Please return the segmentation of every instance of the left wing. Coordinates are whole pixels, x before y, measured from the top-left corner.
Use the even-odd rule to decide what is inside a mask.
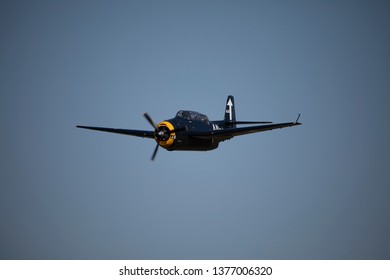
[[[108,132],[114,133],[127,135],[140,137],[147,138],[154,138],[154,131],[136,130],[121,129],[113,128],[98,127],[84,126],[78,126],[76,127],[81,128],[99,131]]]
[[[254,133],[266,131],[281,128],[290,127],[300,125],[302,124],[298,122],[289,122],[287,123],[282,123],[265,125],[255,126],[236,128],[230,128],[218,130],[199,132],[194,131],[194,132],[189,131],[187,135],[194,138],[203,139],[213,139],[217,138],[222,139],[228,139],[237,136]]]

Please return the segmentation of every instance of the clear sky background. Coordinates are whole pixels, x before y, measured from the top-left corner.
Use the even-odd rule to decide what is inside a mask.
[[[390,259],[389,98],[390,80],[389,1],[0,1],[0,127],[0,259]],[[230,94],[235,95],[237,120],[294,121],[301,112],[302,126],[238,137],[222,143],[217,150],[208,152],[170,152],[160,149],[155,162],[149,161],[156,143],[152,140],[77,129],[76,124],[139,129],[151,129],[142,114],[147,111],[157,122],[173,117],[179,109],[197,110],[214,119],[223,119],[226,97]]]

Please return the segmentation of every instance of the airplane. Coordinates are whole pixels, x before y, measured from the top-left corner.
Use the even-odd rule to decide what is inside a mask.
[[[98,127],[76,125],[79,128],[114,133],[153,139],[155,140],[157,144],[152,155],[151,160],[155,159],[159,146],[169,151],[179,150],[182,151],[207,151],[217,149],[220,142],[230,139],[236,136],[266,131],[275,129],[302,125],[298,121],[300,117],[299,113],[295,122],[279,123],[274,123],[267,121],[237,121],[235,111],[234,97],[230,94],[227,98],[225,112],[223,120],[210,121],[207,116],[198,112],[187,110],[182,110],[178,111],[175,117],[161,122],[156,125],[148,113],[144,113],[144,117],[155,130],[140,130]],[[236,125],[250,124],[253,126],[238,127]]]

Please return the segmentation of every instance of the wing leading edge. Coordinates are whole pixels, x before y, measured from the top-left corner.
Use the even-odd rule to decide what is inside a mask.
[[[94,130],[99,131],[114,133],[132,136],[135,136],[145,138],[154,138],[154,131],[136,130],[121,129],[113,128],[98,127],[84,126],[76,126],[79,128]]]

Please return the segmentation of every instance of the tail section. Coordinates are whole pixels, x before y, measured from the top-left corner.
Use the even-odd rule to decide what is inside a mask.
[[[225,112],[224,119],[225,124],[229,127],[232,128],[236,127],[236,123],[235,125],[236,119],[235,110],[234,97],[230,95],[229,95],[227,99]],[[229,123],[233,123],[234,124],[229,124]]]

